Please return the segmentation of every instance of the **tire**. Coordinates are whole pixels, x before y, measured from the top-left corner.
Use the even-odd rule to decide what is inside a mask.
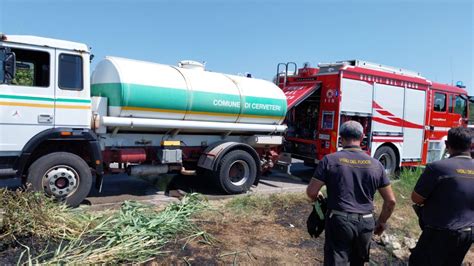
[[[92,176],[90,168],[82,158],[74,154],[66,152],[55,152],[43,156],[36,160],[29,168],[27,178],[27,183],[31,184],[31,189],[35,191],[44,191],[47,195],[55,197],[59,202],[65,202],[68,206],[75,207],[79,205],[88,195],[92,186]]]
[[[391,148],[387,146],[381,146],[375,153],[374,158],[381,162],[381,163],[385,170],[386,174],[390,177],[394,177],[397,167],[397,158],[395,153],[392,148]]]
[[[217,169],[214,173],[220,188],[228,194],[237,194],[247,192],[256,180],[257,174],[257,165],[254,158],[247,152],[242,150],[234,150],[224,155],[218,165]]]

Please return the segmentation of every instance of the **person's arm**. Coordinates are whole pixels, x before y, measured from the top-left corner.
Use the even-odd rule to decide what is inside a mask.
[[[318,164],[314,173],[313,177],[310,182],[306,190],[307,195],[312,201],[316,201],[320,192],[320,190],[325,184],[325,179],[326,175],[325,172],[327,165],[327,157],[323,157],[323,158]]]
[[[306,190],[306,193],[309,198],[313,201],[316,201],[318,197],[320,190],[324,184],[325,183],[315,178],[312,178]]]
[[[383,199],[383,203],[382,210],[379,216],[376,226],[374,230],[374,234],[379,235],[381,235],[385,229],[387,220],[389,219],[393,212],[396,204],[396,201],[391,185],[386,186],[378,189],[379,192]]]
[[[425,201],[425,198],[416,192],[414,190],[411,195],[411,198],[414,203],[418,205],[423,205]]]
[[[427,165],[425,169],[419,178],[417,182],[411,195],[411,198],[414,203],[418,205],[423,205],[428,197],[434,189],[437,183],[438,177],[437,173],[433,169],[431,165]]]

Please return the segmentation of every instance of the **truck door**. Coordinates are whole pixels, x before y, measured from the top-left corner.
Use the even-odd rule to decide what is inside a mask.
[[[78,52],[56,49],[56,75],[57,79],[55,83],[55,127],[89,128],[91,119],[90,104],[91,104],[90,95],[89,64],[89,54],[84,52]]]
[[[403,131],[403,143],[402,160],[409,161],[421,161],[422,155],[424,132],[424,127],[426,104],[426,91],[424,90],[405,88],[404,112]]]
[[[426,133],[425,139],[428,143],[426,164],[441,159],[445,148],[444,144],[443,137],[445,137],[450,125],[449,121],[450,117],[449,113],[452,108],[452,97],[447,93],[443,91],[431,90],[431,99],[432,105],[428,111],[430,113],[428,123],[429,129]]]
[[[452,105],[453,102],[449,103],[448,94],[442,91],[433,91],[432,97],[433,105],[432,109],[431,118],[429,124],[431,131],[444,133],[449,129],[448,118],[448,105]]]
[[[452,112],[451,119],[452,127],[463,126],[467,126],[468,120],[468,105],[466,97],[462,97],[461,95],[457,94],[452,94],[452,108],[450,111]]]
[[[49,48],[5,43],[0,45],[6,47],[10,47],[16,56],[16,74],[11,84],[0,84],[0,156],[15,156],[19,155],[25,144],[35,135],[54,126],[54,62],[54,49]]]

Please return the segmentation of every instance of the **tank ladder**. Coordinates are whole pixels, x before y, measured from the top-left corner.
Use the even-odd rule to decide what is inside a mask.
[[[294,62],[289,62],[285,63],[278,63],[277,66],[277,71],[275,83],[278,87],[281,83],[279,78],[283,76],[283,87],[285,87],[287,83],[287,79],[289,75],[289,66],[294,66],[294,69],[291,75],[297,75],[298,67],[297,69],[297,64]]]

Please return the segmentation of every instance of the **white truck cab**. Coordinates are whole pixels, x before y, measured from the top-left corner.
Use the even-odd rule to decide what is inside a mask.
[[[31,36],[2,36],[0,43],[1,53],[14,53],[17,66],[11,68],[16,70],[16,75],[9,83],[5,82],[5,76],[0,85],[0,122],[2,126],[2,133],[0,137],[0,155],[9,154],[18,154],[28,140],[38,133],[49,128],[65,127],[90,128],[90,109],[91,101],[90,97],[89,60],[90,56],[87,46],[83,44],[44,38]]]
[[[88,48],[85,44],[32,36],[0,35],[0,176],[6,176],[17,175],[26,180],[28,171],[34,161],[42,156],[55,150],[65,150],[59,146],[71,148],[75,146],[85,144],[84,158],[91,158],[90,143],[98,147],[94,134],[90,131],[91,112],[90,81],[89,75],[90,55]],[[62,185],[65,180],[59,179],[57,186],[48,188],[59,191],[63,186],[71,191],[75,186]],[[54,170],[60,175],[68,173],[67,169]],[[59,139],[63,137],[69,137],[59,142],[52,143],[51,139]],[[71,138],[77,138],[78,144],[71,144]],[[88,159],[89,163],[93,166],[92,161]]]

